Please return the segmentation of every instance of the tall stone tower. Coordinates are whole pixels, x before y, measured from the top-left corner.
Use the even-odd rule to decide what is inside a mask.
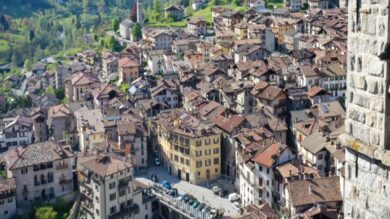
[[[143,22],[143,18],[142,5],[141,0],[137,0],[137,23],[141,24],[142,26]]]
[[[390,56],[390,31],[389,0],[353,0],[348,2],[348,65],[346,103],[347,108],[346,129],[346,134],[340,136],[340,143],[346,147],[345,184],[344,189],[344,218],[376,219],[390,218],[390,89],[390,70],[389,66]]]

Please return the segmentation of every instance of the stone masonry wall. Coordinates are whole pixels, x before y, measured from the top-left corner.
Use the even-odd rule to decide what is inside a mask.
[[[389,17],[387,8],[389,4],[389,0],[353,0],[349,1],[348,36],[348,57],[347,92],[346,96],[348,105],[347,109],[346,130],[350,135],[367,143],[381,148],[385,148],[385,122],[386,108],[388,71],[386,62],[379,59],[378,57],[385,49],[389,37],[388,28],[389,24],[388,19]],[[360,25],[357,21],[357,1],[361,1],[360,12]]]
[[[390,218],[390,168],[374,162],[369,158],[348,148],[346,154],[345,174],[344,203],[344,215],[345,219],[386,219]],[[356,157],[357,155],[358,170],[356,175]]]
[[[345,181],[344,189],[344,215],[346,219],[375,219],[390,218],[390,140],[390,127],[389,82],[390,74],[387,61],[380,60],[378,56],[385,51],[389,44],[389,0],[350,0],[348,4],[348,65],[346,103],[347,107],[346,134],[338,139],[346,148]]]

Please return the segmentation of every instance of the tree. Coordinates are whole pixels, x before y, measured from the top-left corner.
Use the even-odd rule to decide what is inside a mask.
[[[220,0],[212,0],[212,2],[211,2],[213,6],[221,5],[220,4]]]
[[[133,22],[137,22],[137,4],[134,4],[131,11],[131,19]]]
[[[137,23],[133,26],[132,33],[133,39],[137,41],[140,39],[141,39],[142,35],[142,29],[140,24],[138,23]]]
[[[44,206],[36,208],[35,217],[37,219],[56,219],[58,218],[58,214],[54,209],[53,207],[47,206]]]
[[[64,88],[57,88],[59,89],[55,89],[54,92],[57,98],[57,99],[62,100],[65,98],[65,92]]]
[[[114,36],[110,36],[112,37],[108,37],[106,40],[106,47],[112,51],[116,51],[118,47],[117,44],[117,42]]]
[[[26,59],[24,63],[24,67],[26,71],[31,71],[32,69],[32,63],[30,59]]]
[[[234,0],[234,5],[236,6],[240,6],[241,3],[240,0]]]
[[[7,31],[9,28],[9,24],[7,20],[3,14],[1,14],[0,17],[0,23],[1,27],[0,29],[5,30],[3,31]]]
[[[119,20],[116,18],[115,17],[112,21],[112,28],[114,32],[117,32],[119,28]]]
[[[187,17],[191,17],[193,15],[193,11],[192,7],[187,7],[185,10],[185,16]]]
[[[51,86],[47,86],[45,89],[45,94],[49,94],[54,95],[55,93],[55,91],[53,87]]]
[[[153,4],[153,11],[156,13],[160,13],[161,8],[160,1],[154,1]]]

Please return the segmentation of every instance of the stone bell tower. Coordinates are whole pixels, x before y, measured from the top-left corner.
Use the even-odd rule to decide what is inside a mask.
[[[137,0],[136,6],[137,8],[137,23],[141,24],[142,26],[143,22],[143,18],[142,5],[141,0]]]
[[[344,209],[344,218],[363,219],[375,219],[390,218],[390,89],[390,64],[389,0],[350,0],[348,4],[348,65],[346,103],[347,111],[347,116],[345,124],[346,133],[339,138],[340,143],[346,147],[345,164]]]

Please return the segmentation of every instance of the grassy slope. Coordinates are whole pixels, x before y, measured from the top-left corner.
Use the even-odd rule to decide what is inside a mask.
[[[199,16],[204,17],[207,23],[212,23],[212,17],[211,8],[214,6],[208,5],[207,7],[200,10],[194,12],[192,16]],[[184,27],[186,26],[186,22],[185,19],[182,21],[172,22],[168,22],[164,23],[162,22],[152,23],[148,26],[155,27]],[[224,7],[240,11],[241,12],[245,11],[248,8],[245,6],[225,5],[222,6]]]

